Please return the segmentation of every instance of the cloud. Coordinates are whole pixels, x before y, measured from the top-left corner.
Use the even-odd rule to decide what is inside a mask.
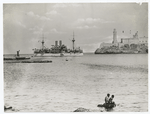
[[[39,17],[39,19],[45,21],[43,20],[48,20],[48,21],[52,19],[49,18],[44,16],[40,16],[42,17]]]
[[[29,30],[34,31],[38,31],[36,30],[41,31],[44,29],[39,27],[40,26],[36,26],[32,28],[29,28]]]
[[[56,32],[54,33],[58,32],[55,28],[50,30],[52,31],[50,32]]]
[[[76,21],[79,23],[92,23],[96,22],[103,23],[114,23],[114,21],[107,21],[103,19],[97,18],[87,18],[85,19],[81,18]]]
[[[98,27],[94,25],[95,26],[90,26],[87,25],[83,26],[75,27],[78,29],[87,29],[98,28]]]
[[[79,19],[76,21],[80,23],[81,21],[81,23],[86,21],[84,20],[86,19]]]
[[[52,10],[52,11],[46,13],[46,15],[55,15],[59,14],[56,10]]]
[[[100,18],[95,19],[97,18],[93,19],[95,18],[88,18],[84,20],[88,23],[99,22],[100,20]]]
[[[27,13],[27,15],[37,18],[44,21],[45,20],[50,21],[48,20],[52,20],[51,19],[45,16],[41,16],[34,14],[35,13],[31,11]]]
[[[148,36],[148,4],[144,3],[140,6],[135,3],[126,3],[128,4],[112,3],[108,4],[98,3],[94,4],[90,3],[55,3],[57,4],[51,3],[53,4],[4,4],[3,7],[4,12],[3,13],[3,18],[4,40],[5,50],[13,53],[13,51],[10,47],[15,47],[16,42],[19,44],[22,49],[29,51],[24,47],[32,47],[32,42],[29,40],[36,37],[38,42],[38,37],[43,33],[49,37],[53,40],[57,38],[63,37],[63,41],[71,45],[68,40],[71,37],[73,29],[77,35],[76,40],[77,40],[76,44],[82,43],[87,44],[93,43],[108,42],[112,43],[113,37],[113,29],[116,28],[118,37],[117,38],[119,42],[119,37],[125,38],[128,36],[120,36],[123,35],[128,35],[128,34],[132,36],[129,32],[129,30],[135,31],[139,31],[139,36]],[[95,48],[86,44],[83,49],[90,50]],[[122,29],[123,30],[128,32],[122,33]],[[24,46],[24,42],[26,42],[27,46]],[[18,49],[19,46],[15,48]]]
[[[27,28],[25,27],[27,26],[22,23],[18,21],[16,21],[16,24],[24,28]]]
[[[68,7],[64,4],[56,4],[52,7],[55,8],[61,8]]]
[[[40,26],[36,26],[32,28],[29,28],[30,31],[33,31],[33,34],[38,34],[42,32],[43,30],[43,28],[38,27]]]
[[[31,11],[27,13],[27,15],[34,16],[35,14]]]
[[[73,3],[74,4],[66,3],[67,4],[59,3],[61,4],[56,4],[52,7],[55,8],[59,8],[72,7],[77,7],[81,6],[81,4],[77,4]]]
[[[81,4],[70,4],[71,7],[77,7],[81,6]]]
[[[58,30],[54,28],[49,31],[52,33],[63,34],[65,32],[57,31]]]

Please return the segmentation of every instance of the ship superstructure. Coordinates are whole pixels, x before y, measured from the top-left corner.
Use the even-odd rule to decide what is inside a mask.
[[[47,57],[50,56],[48,57],[53,57],[68,56],[82,56],[83,54],[83,50],[80,49],[80,47],[76,48],[75,48],[74,44],[75,44],[74,34],[73,32],[73,37],[72,44],[73,42],[73,47],[72,49],[68,49],[66,45],[62,44],[62,41],[60,40],[58,45],[58,41],[55,41],[55,45],[51,45],[53,46],[50,48],[45,47],[44,42],[45,44],[44,40],[44,36],[43,34],[42,41],[42,45],[41,49],[36,49],[35,47],[34,52],[34,56],[37,57],[42,57],[40,56],[45,57],[43,56]]]

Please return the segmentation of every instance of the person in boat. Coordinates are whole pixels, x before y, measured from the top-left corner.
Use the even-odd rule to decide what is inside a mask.
[[[110,98],[109,99],[110,95],[109,92],[105,98],[105,104],[107,104],[108,103]]]
[[[113,101],[114,97],[114,95],[112,95],[109,100],[108,103],[110,104],[114,104],[115,106],[115,102]]]

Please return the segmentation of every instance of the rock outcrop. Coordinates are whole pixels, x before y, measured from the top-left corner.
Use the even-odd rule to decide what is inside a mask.
[[[74,111],[75,112],[92,112],[88,109],[83,108],[79,108]]]
[[[144,44],[132,44],[128,45],[130,44],[126,44],[120,47],[116,46],[105,47],[99,48],[95,51],[95,54],[131,54],[144,53],[148,53],[148,46],[147,46]]]
[[[12,106],[4,106],[4,111],[7,112],[18,112],[19,110],[14,109]]]

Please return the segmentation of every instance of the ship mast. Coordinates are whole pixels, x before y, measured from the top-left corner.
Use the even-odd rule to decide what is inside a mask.
[[[74,50],[74,44],[75,40],[74,37],[74,31],[73,33],[73,41],[72,39],[73,45],[73,52]]]
[[[44,49],[44,35],[43,33],[42,40],[42,49]]]

